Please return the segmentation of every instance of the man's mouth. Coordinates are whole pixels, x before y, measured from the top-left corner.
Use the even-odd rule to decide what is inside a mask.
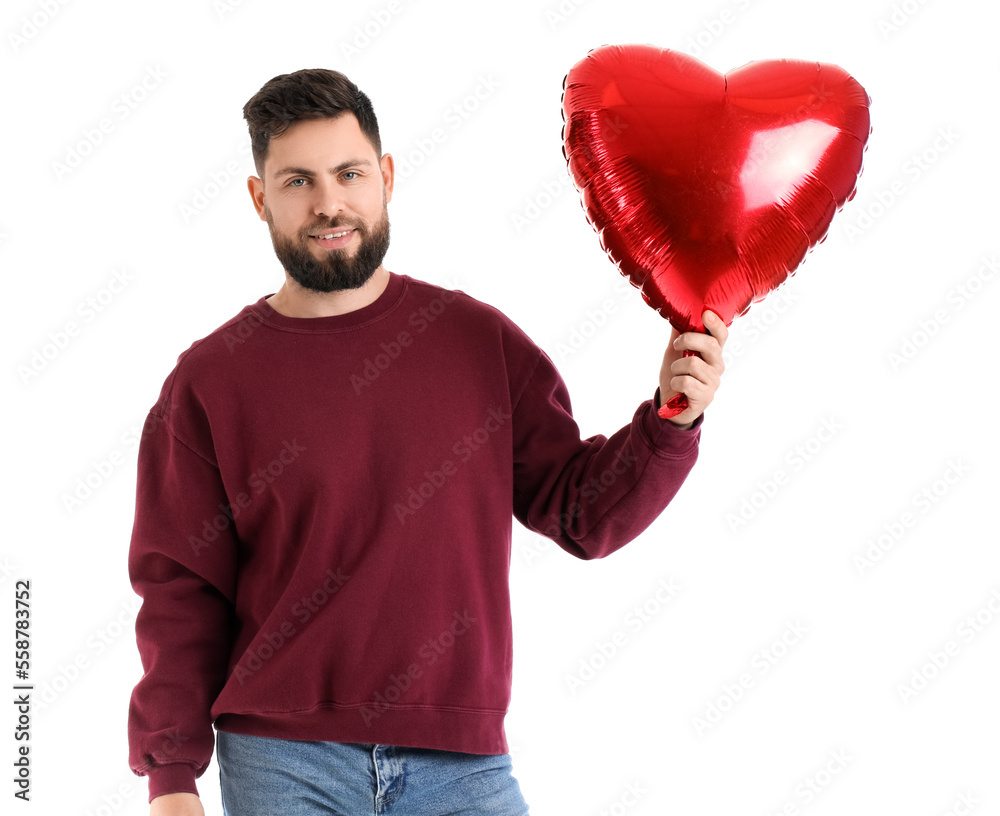
[[[309,236],[320,246],[325,249],[331,249],[340,248],[347,245],[351,240],[355,231],[354,229],[330,231]]]

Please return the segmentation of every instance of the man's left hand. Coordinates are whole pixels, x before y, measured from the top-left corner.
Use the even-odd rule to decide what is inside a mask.
[[[701,317],[708,333],[694,332],[678,333],[676,329],[671,329],[671,341],[664,354],[659,377],[661,406],[680,393],[685,394],[689,404],[688,408],[669,420],[682,429],[689,429],[712,401],[725,368],[721,351],[728,337],[728,330],[724,322],[713,312],[706,310]],[[698,352],[700,356],[683,356],[686,350]]]

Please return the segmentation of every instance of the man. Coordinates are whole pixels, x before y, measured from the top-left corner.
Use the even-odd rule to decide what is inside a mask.
[[[129,558],[131,584],[144,600],[135,625],[145,673],[132,693],[129,714],[130,766],[148,779],[153,816],[203,814],[195,783],[217,746],[224,810],[232,816],[329,813],[528,813],[511,769],[503,722],[510,696],[512,653],[508,578],[512,516],[582,559],[604,557],[640,534],[673,498],[696,459],[702,415],[719,385],[726,326],[706,311],[707,334],[673,332],[654,393],[613,437],[580,438],[564,383],[548,357],[501,312],[468,296],[385,270],[394,161],[382,152],[372,103],[342,73],[306,69],[270,80],[245,106],[257,174],[247,182],[256,210],[268,226],[286,281],[181,354],[148,417],[140,448],[136,513]],[[659,403],[683,391],[690,407],[671,420],[658,416]]]

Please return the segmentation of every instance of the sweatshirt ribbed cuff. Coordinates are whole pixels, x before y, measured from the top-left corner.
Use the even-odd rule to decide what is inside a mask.
[[[652,448],[656,454],[667,457],[683,456],[689,454],[692,448],[697,446],[700,435],[700,428],[703,422],[704,414],[699,415],[689,429],[681,430],[672,422],[659,416],[656,409],[660,402],[660,390],[658,385],[652,399],[647,403],[648,407],[641,419],[642,428]]]
[[[184,792],[198,794],[196,783],[196,775],[193,767],[186,763],[175,763],[152,767],[147,773],[149,789],[149,803],[157,796],[173,793]]]

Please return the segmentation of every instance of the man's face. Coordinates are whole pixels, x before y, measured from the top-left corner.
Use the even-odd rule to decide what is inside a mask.
[[[276,255],[291,278],[306,289],[323,292],[358,288],[368,281],[381,264],[390,243],[387,204],[392,192],[392,158],[386,154],[380,161],[353,114],[345,113],[334,119],[307,120],[293,124],[284,134],[271,140],[263,171],[265,179],[250,178],[250,188],[259,214],[268,224]],[[343,236],[329,239],[322,237],[347,231]]]

